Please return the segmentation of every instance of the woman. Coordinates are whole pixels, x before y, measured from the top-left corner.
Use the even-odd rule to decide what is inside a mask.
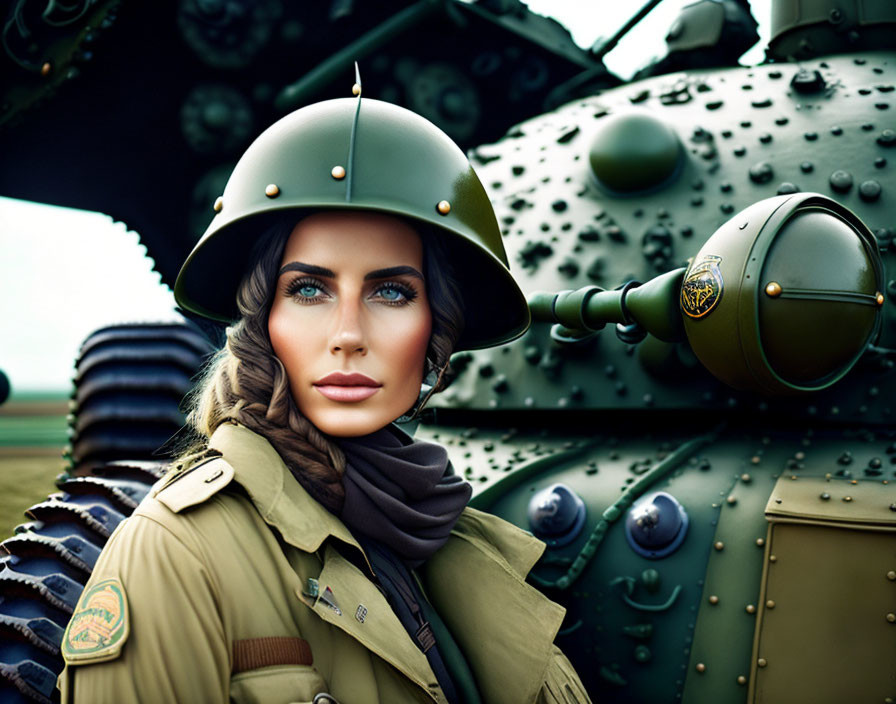
[[[109,540],[62,641],[67,667],[59,679],[64,701],[265,702],[497,702],[588,702],[577,675],[553,642],[564,611],[523,581],[544,545],[502,520],[465,507],[472,489],[452,473],[443,447],[411,440],[391,422],[415,410],[440,385],[451,351],[498,344],[520,336],[530,322],[524,299],[508,271],[497,223],[484,190],[461,151],[436,127],[405,109],[359,98],[323,102],[295,112],[266,130],[239,161],[216,208],[216,217],[180,272],[174,293],[182,307],[218,320],[235,321],[189,416],[203,449],[182,460]]]

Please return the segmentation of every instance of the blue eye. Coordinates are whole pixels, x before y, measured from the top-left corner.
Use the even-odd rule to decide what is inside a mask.
[[[301,278],[290,283],[287,287],[285,293],[299,302],[314,302],[325,297],[326,293],[323,284],[313,279]]]
[[[376,296],[384,303],[390,305],[404,305],[414,300],[417,294],[412,288],[396,282],[392,282],[381,285],[375,291]]]
[[[396,301],[401,300],[404,296],[403,292],[396,288],[392,287],[387,287],[382,289],[381,290],[380,295],[385,299],[391,301]]]

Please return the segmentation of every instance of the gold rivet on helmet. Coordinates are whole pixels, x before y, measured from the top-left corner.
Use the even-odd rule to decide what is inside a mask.
[[[41,76],[46,77],[51,73],[52,69],[52,64],[48,61],[42,65],[40,70]]]
[[[216,213],[221,212],[221,211],[223,207],[223,197],[219,196],[215,201],[213,207],[213,208]]]
[[[280,193],[279,187],[275,184],[268,184],[265,189],[265,195],[270,198],[276,198]]]
[[[442,200],[437,204],[436,208],[439,213],[443,215],[446,215],[450,213],[451,207],[450,203],[446,200]]]
[[[332,168],[331,172],[331,176],[336,180],[341,180],[345,178],[346,172],[345,167],[337,165]]]
[[[360,84],[356,83],[352,86],[352,94],[355,96],[359,96],[361,93],[361,88]]]
[[[876,295],[876,301],[878,306],[882,306],[884,304],[885,298],[884,300],[884,296],[882,293],[878,292]]]
[[[771,282],[765,287],[765,291],[768,296],[775,298],[780,296],[783,290],[780,284],[776,282]]]

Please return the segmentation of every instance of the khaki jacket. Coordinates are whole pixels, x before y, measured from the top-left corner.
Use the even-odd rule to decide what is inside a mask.
[[[62,643],[67,666],[58,679],[63,703],[142,702],[309,702],[324,691],[340,704],[442,703],[446,701],[426,658],[403,627],[383,595],[362,570],[367,558],[344,524],[304,492],[267,440],[242,426],[224,425],[215,432],[209,444],[224,454],[159,482],[137,509],[112,535],[85,589]],[[469,508],[464,511],[447,542],[420,570],[423,589],[468,659],[484,703],[491,704],[572,704],[590,701],[566,657],[552,644],[565,610],[523,581],[545,546],[541,542],[499,518]]]

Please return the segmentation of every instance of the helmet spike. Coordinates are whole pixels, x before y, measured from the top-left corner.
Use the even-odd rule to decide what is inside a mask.
[[[353,88],[353,92],[357,97],[356,107],[351,130],[348,161],[348,176],[346,186],[345,198],[346,202],[351,202],[354,168],[354,156],[356,137],[361,105],[362,86],[358,62],[354,62],[355,70],[355,83]]]

